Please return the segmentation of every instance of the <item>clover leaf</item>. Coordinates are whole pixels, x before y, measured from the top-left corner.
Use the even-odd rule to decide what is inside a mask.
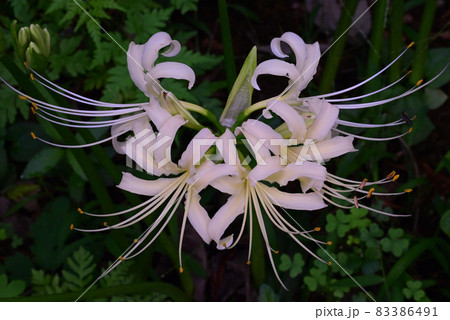
[[[310,291],[316,291],[319,285],[321,286],[325,286],[326,282],[326,277],[323,273],[323,270],[316,268],[311,268],[310,271],[311,276],[305,276],[304,281]]]
[[[332,232],[337,229],[337,233],[339,237],[343,237],[350,229],[350,228],[349,224],[348,226],[349,216],[344,214],[345,213],[341,210],[337,210],[336,215],[330,214],[328,214],[326,218],[327,220],[326,231],[331,232]]]
[[[293,258],[293,260],[291,260],[291,259],[288,255],[284,254],[280,257],[281,262],[279,266],[280,271],[286,271],[290,270],[290,277],[293,278],[297,277],[298,275],[302,273],[305,263],[300,253],[296,253]]]
[[[408,249],[409,245],[409,240],[402,237],[404,233],[403,229],[399,228],[390,228],[388,232],[388,237],[381,239],[382,250],[386,252],[393,252],[394,256],[399,257]]]
[[[421,289],[422,285],[422,281],[407,281],[407,284],[406,282],[407,287],[402,290],[404,295],[408,299],[414,298],[415,301],[426,301],[427,299],[424,290]]]
[[[370,228],[364,228],[360,230],[360,239],[365,242],[368,248],[375,247],[377,246],[377,238],[379,238],[383,235],[383,231],[379,226],[377,223],[371,223],[369,227]]]

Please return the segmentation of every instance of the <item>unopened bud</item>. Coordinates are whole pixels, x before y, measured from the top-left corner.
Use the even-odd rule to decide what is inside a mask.
[[[28,46],[30,42],[31,38],[30,29],[29,27],[23,27],[19,30],[18,35],[18,45],[20,50],[25,50]]]

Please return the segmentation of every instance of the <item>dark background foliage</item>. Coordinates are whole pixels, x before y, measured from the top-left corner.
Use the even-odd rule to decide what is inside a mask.
[[[276,280],[261,245],[255,240],[251,267],[247,266],[248,236],[235,249],[221,252],[204,244],[191,227],[187,230],[183,248],[186,273],[178,274],[177,250],[180,216],[172,221],[157,242],[139,257],[122,265],[94,285],[83,299],[99,301],[365,301],[372,300],[346,275],[346,270],[378,301],[446,301],[450,295],[448,286],[443,285],[449,277],[450,193],[449,86],[449,71],[422,91],[394,103],[356,113],[342,112],[342,119],[373,123],[395,121],[402,112],[417,116],[412,134],[388,143],[357,141],[358,153],[350,154],[326,165],[329,171],[353,179],[379,179],[395,169],[401,176],[397,183],[386,185],[384,192],[415,188],[412,193],[399,197],[374,198],[369,203],[372,207],[396,213],[411,214],[410,218],[389,218],[362,210],[339,211],[331,206],[319,212],[294,214],[305,228],[322,226],[318,239],[334,241],[327,250],[340,263],[329,267],[316,260],[276,230],[268,230],[275,246],[281,253],[275,257],[277,269],[290,291],[285,291]],[[105,197],[97,197],[90,184],[93,177],[86,174],[73,152],[49,147],[30,138],[30,131],[53,138],[51,130],[31,114],[29,106],[2,84],[0,92],[0,298],[22,301],[68,301],[76,299],[144,229],[146,223],[121,231],[89,234],[70,232],[70,223],[94,228],[103,222],[77,214],[78,207],[95,212],[120,210],[142,200],[120,192],[115,186],[125,165],[125,159],[115,154],[111,146],[105,143],[100,151],[86,150],[86,161],[92,165],[105,192]],[[163,80],[162,85],[176,94],[178,98],[199,104],[219,115],[226,101],[230,61],[223,53],[232,46],[232,58],[238,71],[251,48],[258,46],[258,62],[272,58],[269,41],[287,31],[298,33],[307,43],[319,41],[322,53],[332,44],[341,14],[348,14],[349,1],[227,1],[231,42],[222,37],[219,4],[226,1],[187,0],[153,1],[92,0],[78,2],[126,49],[130,41],[143,44],[155,32],[166,31],[185,48],[176,59],[191,66],[196,72],[196,84],[190,92],[176,81]],[[393,96],[411,88],[419,78],[430,79],[446,66],[450,57],[449,4],[445,1],[431,1],[431,13],[424,0],[379,1],[339,43],[345,44],[341,56],[332,49],[322,57],[317,74],[304,94],[314,94],[326,89],[337,90],[356,84],[385,66],[413,40],[417,43],[394,67],[354,95],[359,95],[385,86],[414,66],[412,76],[376,97]],[[51,51],[45,75],[62,86],[87,97],[114,102],[133,102],[146,100],[129,79],[125,53],[71,0],[10,0],[0,3],[1,54],[0,75],[10,83],[17,84],[17,75],[26,73],[13,51],[10,30],[11,21],[18,20],[18,28],[35,23],[47,28],[51,36]],[[254,93],[254,101],[278,94],[287,84],[286,80],[260,77],[262,92]],[[208,188],[202,194],[202,203],[212,213],[225,201]],[[397,135],[398,131],[380,130],[372,132],[354,132],[370,136]],[[325,257],[323,251],[313,243],[306,243],[310,249]],[[373,2],[360,0],[357,14]],[[182,135],[176,142],[181,152],[186,142]],[[112,159],[117,168],[106,167],[105,156]],[[107,131],[90,132],[96,138],[106,136]],[[397,43],[391,41],[398,26],[400,30]],[[427,19],[431,21],[431,31],[425,32]],[[401,8],[400,18],[395,16],[395,7]],[[76,139],[86,138],[73,130]],[[13,72],[7,65],[17,65]]]

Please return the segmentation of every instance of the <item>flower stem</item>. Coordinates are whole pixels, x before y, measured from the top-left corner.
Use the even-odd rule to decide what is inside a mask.
[[[402,40],[403,15],[404,11],[404,0],[397,0],[394,5],[391,6],[391,12],[390,41],[390,60],[394,60],[403,49]],[[396,62],[390,67],[389,72],[389,78],[390,82],[397,80],[400,75],[401,67],[400,62]]]
[[[228,92],[230,92],[233,86],[234,82],[236,78],[236,69],[233,48],[232,40],[227,7],[226,0],[218,0],[218,5],[220,24],[221,29],[222,41],[224,53],[224,62],[226,77]]]
[[[416,83],[418,81],[423,77],[425,66],[425,61],[427,54],[430,34],[437,4],[437,0],[425,0],[425,5],[422,17],[422,21],[420,27],[418,38],[416,44],[416,48],[410,80],[412,83]]]

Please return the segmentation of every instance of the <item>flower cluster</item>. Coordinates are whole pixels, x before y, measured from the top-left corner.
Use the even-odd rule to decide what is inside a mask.
[[[111,133],[108,138],[84,145],[61,145],[44,140],[31,133],[34,138],[55,146],[72,148],[87,147],[111,140],[115,150],[148,174],[150,179],[141,179],[125,171],[118,188],[150,198],[137,206],[120,212],[101,214],[78,211],[86,215],[97,217],[123,216],[120,222],[92,230],[82,229],[71,225],[72,229],[87,232],[95,232],[128,227],[152,215],[158,215],[153,222],[133,243],[112,267],[136,256],[152,244],[182,204],[184,205],[179,246],[180,272],[183,272],[181,254],[183,237],[187,220],[206,244],[214,242],[219,250],[232,248],[238,243],[248,222],[250,235],[248,259],[250,265],[253,223],[258,224],[274,271],[279,280],[272,256],[276,251],[271,247],[265,223],[269,222],[285,233],[313,256],[327,264],[300,240],[310,240],[320,245],[332,244],[314,239],[313,234],[321,229],[305,230],[286,210],[319,210],[330,204],[342,208],[362,207],[381,214],[394,215],[365,206],[362,200],[373,195],[398,195],[412,190],[396,193],[377,193],[374,186],[398,180],[398,175],[394,172],[379,181],[356,181],[345,179],[328,172],[325,165],[328,160],[356,150],[353,145],[355,138],[382,141],[398,138],[410,132],[412,128],[397,136],[384,138],[368,138],[347,133],[342,127],[379,128],[412,124],[408,117],[384,124],[370,124],[345,121],[339,118],[340,110],[367,108],[378,106],[403,97],[420,89],[428,83],[419,83],[408,91],[392,98],[366,103],[350,103],[382,91],[401,81],[406,75],[384,88],[365,95],[348,98],[333,98],[359,87],[381,74],[406,52],[407,48],[391,63],[375,75],[347,89],[323,95],[302,97],[302,93],[315,74],[321,56],[318,43],[307,44],[296,34],[287,32],[271,41],[271,50],[280,59],[272,59],[252,67],[257,56],[248,58],[232,91],[234,103],[226,107],[219,123],[207,109],[178,99],[160,86],[159,78],[173,78],[187,81],[189,90],[195,83],[195,73],[189,66],[176,62],[155,63],[160,54],[170,58],[180,52],[180,44],[164,32],[158,32],[143,45],[131,43],[127,55],[129,74],[136,86],[149,98],[148,102],[125,104],[106,103],[78,95],[51,82],[29,67],[32,79],[47,88],[73,101],[91,107],[87,109],[66,108],[35,99],[6,84],[32,105],[32,111],[38,116],[55,124],[75,128],[91,128],[110,127]],[[289,77],[289,86],[278,96],[252,104],[251,95],[253,89],[260,90],[257,80],[261,74]],[[228,196],[226,203],[215,212],[207,212],[200,202],[202,190],[209,186]],[[193,132],[192,137],[178,161],[172,159],[171,148],[181,127],[188,127],[187,132]],[[282,43],[287,44],[295,56],[295,64],[281,60],[289,56],[282,50]],[[234,220],[241,221],[241,227],[237,236],[226,232]],[[192,112],[206,117],[216,127],[210,128],[201,125]],[[275,127],[268,124],[273,116],[282,124]],[[260,116],[251,120],[248,116],[257,111],[261,111]],[[280,191],[287,184],[297,192]]]

